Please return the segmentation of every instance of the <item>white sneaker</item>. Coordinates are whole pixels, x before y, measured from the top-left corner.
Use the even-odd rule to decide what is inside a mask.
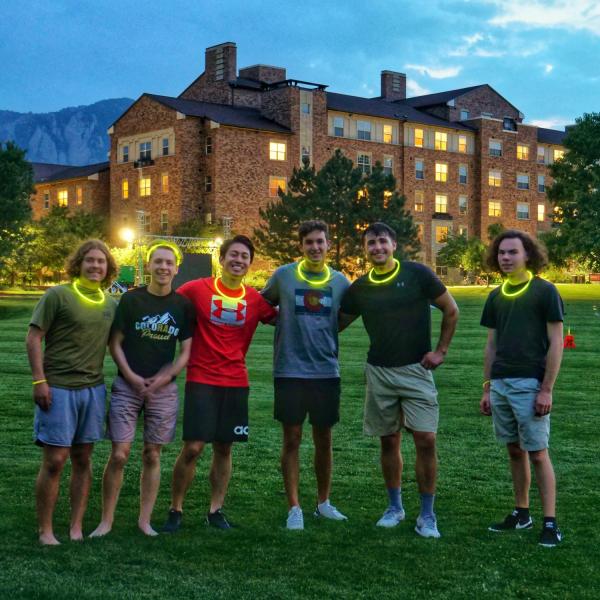
[[[304,530],[304,524],[302,509],[298,506],[294,506],[289,510],[287,519],[286,524],[286,528],[290,530]]]
[[[437,528],[437,523],[435,515],[427,515],[429,516],[422,517],[420,516],[417,518],[415,530],[420,536],[427,538],[440,538],[441,536]]]
[[[399,509],[389,506],[385,511],[383,515],[375,525],[379,527],[391,528],[397,526],[401,521],[405,519],[405,513],[404,509]]]
[[[340,521],[347,520],[347,517],[340,512],[336,507],[331,504],[329,500],[326,500],[325,502],[318,504],[313,516],[322,517],[333,520]]]

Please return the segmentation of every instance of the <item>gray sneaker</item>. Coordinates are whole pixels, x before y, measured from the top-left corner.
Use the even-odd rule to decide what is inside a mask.
[[[420,536],[427,538],[440,538],[441,536],[437,528],[437,523],[435,515],[428,515],[424,517],[420,516],[417,518],[415,530]]]
[[[313,515],[317,517],[322,517],[333,520],[340,521],[347,520],[347,517],[344,515],[334,506],[327,501],[319,505],[318,505]]]
[[[302,509],[298,506],[294,506],[289,510],[286,525],[287,530],[304,530],[304,524]]]
[[[379,527],[390,528],[397,526],[401,521],[405,519],[405,513],[404,509],[400,509],[393,507],[389,506],[385,511],[383,515],[375,525]]]

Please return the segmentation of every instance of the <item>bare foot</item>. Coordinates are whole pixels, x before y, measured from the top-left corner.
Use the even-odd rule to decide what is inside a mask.
[[[97,528],[89,535],[90,538],[101,537],[109,533],[112,528],[112,524],[102,521],[101,521]]]
[[[40,533],[39,536],[39,543],[42,545],[47,545],[51,546],[60,545],[60,543],[56,538],[53,533],[49,532],[51,533]]]
[[[138,521],[138,526],[143,533],[148,536],[156,536],[159,534],[152,527],[150,523],[143,523],[140,521]]]
[[[70,531],[70,540],[73,541],[83,541],[84,537],[83,536],[82,530],[79,528],[71,528]]]

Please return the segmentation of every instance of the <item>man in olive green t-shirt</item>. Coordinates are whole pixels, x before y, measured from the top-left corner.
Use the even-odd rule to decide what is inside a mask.
[[[67,459],[71,458],[72,467],[70,491],[71,503],[70,540],[83,540],[82,525],[91,479],[91,457],[94,442],[103,438],[105,410],[105,390],[103,380],[103,362],[109,333],[117,304],[101,290],[102,285],[110,281],[116,272],[115,262],[105,244],[98,240],[89,240],[80,245],[67,262],[67,273],[72,280],[70,284],[60,285],[48,290],[34,309],[26,342],[33,380],[33,398],[36,404],[34,424],[34,441],[43,447],[43,459],[36,483],[36,503],[39,526],[39,542],[44,545],[59,545],[54,534],[52,520],[59,489],[60,477]]]

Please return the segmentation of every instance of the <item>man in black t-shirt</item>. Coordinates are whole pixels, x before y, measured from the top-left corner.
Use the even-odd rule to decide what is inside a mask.
[[[144,414],[144,440],[140,492],[141,496],[138,526],[145,535],[157,535],[150,521],[160,482],[160,453],[163,445],[174,439],[178,406],[178,397],[175,377],[187,365],[192,341],[193,307],[188,299],[172,291],[172,283],[182,256],[176,245],[161,241],[154,244],[148,251],[146,268],[151,278],[150,284],[124,293],[117,310],[111,333],[110,344],[111,353],[118,367],[118,375],[113,382],[108,420],[107,436],[112,440],[112,449],[103,477],[103,503],[102,520],[90,537],[101,537],[111,530],[116,506],[123,479],[123,472],[134,439],[137,420],[142,410]],[[173,363],[178,339],[180,343],[180,354]]]
[[[506,275],[505,282],[489,294],[482,314],[481,325],[488,328],[488,338],[485,350],[483,395],[480,404],[481,413],[492,416],[497,439],[507,446],[510,462],[515,498],[515,510],[501,522],[491,525],[489,529],[496,532],[531,528],[533,523],[529,511],[529,491],[531,480],[529,461],[533,464],[545,516],[539,544],[549,547],[556,546],[562,539],[556,522],[555,511],[556,486],[553,468],[548,451],[552,390],[560,368],[563,342],[563,304],[555,285],[534,275],[545,265],[546,257],[543,248],[527,234],[516,230],[508,230],[499,235],[490,246],[488,262],[493,269]]]
[[[414,530],[424,537],[440,538],[433,506],[436,481],[436,439],[439,411],[432,371],[443,363],[456,326],[458,311],[455,301],[441,282],[429,268],[417,263],[395,260],[396,232],[384,223],[374,223],[363,232],[363,240],[366,256],[372,265],[371,271],[352,284],[341,303],[342,322],[346,324],[352,317],[362,316],[370,341],[366,367],[366,393],[364,423],[364,434],[380,436],[382,469],[390,504],[376,525],[384,527],[394,527],[405,518],[401,495],[402,458],[400,452],[402,425],[412,432],[416,450],[416,474],[421,500],[421,510]],[[443,316],[439,341],[434,351],[431,346],[431,304],[442,310]]]

